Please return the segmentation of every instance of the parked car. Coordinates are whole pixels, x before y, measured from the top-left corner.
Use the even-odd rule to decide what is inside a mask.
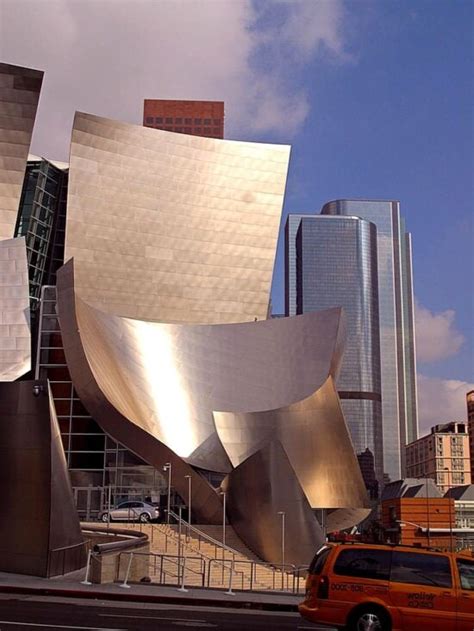
[[[126,501],[119,504],[111,510],[102,512],[99,518],[104,522],[108,522],[110,517],[110,521],[134,521],[147,522],[159,519],[159,509],[152,504],[141,501]]]
[[[355,544],[326,544],[317,553],[310,566],[306,584],[306,598],[299,606],[300,614],[309,621],[351,631],[474,631],[474,554],[469,551],[458,553],[406,546]]]

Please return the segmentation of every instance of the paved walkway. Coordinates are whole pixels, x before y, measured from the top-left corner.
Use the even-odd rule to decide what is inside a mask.
[[[117,584],[102,584],[84,585],[80,582],[84,579],[85,571],[81,570],[64,576],[51,579],[14,574],[0,572],[0,593],[11,593],[49,595],[54,595],[64,597],[86,598],[110,600],[120,600],[126,602],[159,602],[173,604],[182,604],[208,606],[233,607],[279,611],[296,611],[296,606],[302,599],[301,595],[297,596],[281,592],[245,592],[234,591],[233,595],[228,594],[225,590],[197,588],[189,588],[187,592],[180,591],[177,587],[163,586],[152,584],[130,584],[130,588],[124,588]]]

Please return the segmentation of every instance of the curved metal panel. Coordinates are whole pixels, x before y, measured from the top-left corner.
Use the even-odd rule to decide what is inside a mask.
[[[31,369],[31,347],[29,290],[27,256],[25,237],[0,241],[0,381],[13,381],[25,374]]]
[[[62,267],[58,274],[58,307],[65,354],[73,383],[82,401],[94,418],[108,434],[155,468],[160,469],[169,461],[172,465],[172,485],[182,497],[187,497],[188,485],[187,475],[192,476],[192,499],[193,513],[201,523],[221,523],[222,513],[221,501],[217,493],[208,482],[172,450],[148,431],[149,427],[146,422],[141,426],[125,417],[120,412],[108,399],[101,390],[90,367],[79,333],[79,325],[76,315],[73,281],[73,267],[71,262]],[[109,362],[104,358],[103,366],[104,370],[110,369],[118,391],[123,388],[125,398],[130,394],[126,382],[120,377],[119,366]]]
[[[222,409],[242,412],[287,406],[312,394],[337,368],[344,330],[340,308],[308,314],[290,319],[278,319],[248,323],[220,325],[178,325],[139,321],[106,314],[87,304],[74,294],[73,263],[69,262],[58,272],[58,307],[65,348],[73,342],[80,342],[90,370],[102,395],[124,417],[166,445],[190,464],[215,471],[228,472],[232,467],[216,433],[212,411]],[[74,366],[66,351],[66,355],[74,380]],[[75,314],[75,322],[68,326],[71,314]]]
[[[0,239],[13,238],[32,133],[43,76],[43,72],[23,67],[0,63]]]
[[[276,440],[270,442],[263,448],[252,455],[229,474],[221,485],[227,495],[226,500],[227,514],[236,532],[257,555],[269,562],[278,565],[282,563],[282,517],[280,512],[285,512],[285,563],[300,565],[309,563],[316,550],[324,541],[324,536],[281,443]]]
[[[330,508],[363,507],[368,505],[367,495],[358,463],[352,445],[349,433],[342,413],[333,378],[329,376],[324,384],[308,398],[278,409],[250,413],[215,412],[214,416],[219,437],[234,466],[238,466],[272,440],[280,441],[299,482],[312,508]]]
[[[0,489],[2,500],[2,518],[0,522],[0,571],[43,576],[49,576],[78,569],[85,564],[85,553],[82,544],[83,540],[75,507],[52,397],[46,381],[23,381],[12,383],[0,383]]]
[[[252,321],[266,318],[290,151],[290,146],[211,139],[146,128],[76,112],[71,147],[65,260],[74,257],[76,263],[77,291],[83,299],[107,312],[140,319],[187,323],[219,323]]]

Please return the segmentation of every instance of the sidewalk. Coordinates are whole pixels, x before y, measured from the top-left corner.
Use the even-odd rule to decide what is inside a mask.
[[[125,602],[156,602],[179,605],[256,609],[274,611],[297,611],[297,605],[303,598],[302,594],[297,596],[281,592],[243,592],[235,591],[233,595],[226,594],[225,590],[198,588],[189,588],[187,592],[179,591],[177,587],[148,584],[138,584],[132,583],[128,589],[122,587],[118,584],[95,584],[88,586],[80,584],[84,577],[84,570],[64,576],[51,579],[14,574],[0,572],[0,593],[10,593],[54,596],[83,599],[84,598],[110,600],[119,600]]]

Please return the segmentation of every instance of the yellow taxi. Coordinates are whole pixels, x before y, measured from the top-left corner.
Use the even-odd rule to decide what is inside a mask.
[[[309,568],[305,599],[299,606],[299,613],[309,621],[351,631],[474,631],[474,554],[469,551],[458,553],[442,552],[432,549],[403,546],[356,544],[326,544],[318,551]]]

